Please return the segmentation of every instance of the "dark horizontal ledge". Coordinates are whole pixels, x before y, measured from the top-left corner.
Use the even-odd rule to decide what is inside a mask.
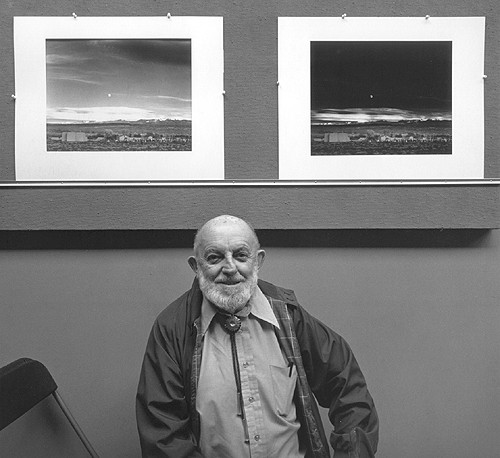
[[[279,247],[302,248],[326,247],[333,248],[437,248],[478,247],[486,243],[492,231],[481,229],[466,230],[462,229],[434,230],[352,230],[257,230],[258,236],[263,248]],[[0,250],[29,250],[70,249],[83,250],[192,248],[195,230],[150,230],[78,231],[44,230],[42,231],[0,231]]]

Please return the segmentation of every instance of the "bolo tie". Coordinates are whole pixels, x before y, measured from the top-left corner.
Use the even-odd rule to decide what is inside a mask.
[[[243,422],[245,435],[245,442],[249,443],[249,437],[247,424],[245,415],[243,398],[241,384],[241,379],[235,335],[241,328],[241,320],[239,316],[220,313],[217,313],[217,320],[225,331],[229,334],[231,345],[233,368],[236,383],[237,397],[237,404],[238,408],[237,415],[241,417]]]

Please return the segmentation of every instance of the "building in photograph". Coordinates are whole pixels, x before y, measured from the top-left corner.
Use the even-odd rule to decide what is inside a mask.
[[[83,132],[63,132],[62,135],[62,141],[65,142],[87,142],[88,140],[87,135]]]

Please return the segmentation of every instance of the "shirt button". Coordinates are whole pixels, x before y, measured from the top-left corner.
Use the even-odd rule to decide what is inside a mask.
[[[249,363],[248,362],[244,362],[243,365],[244,368],[248,367]]]
[[[260,441],[260,434],[259,436],[258,434],[254,436],[255,441]]]
[[[248,399],[250,403],[253,403],[255,399],[253,398],[255,397],[249,397],[249,399]]]

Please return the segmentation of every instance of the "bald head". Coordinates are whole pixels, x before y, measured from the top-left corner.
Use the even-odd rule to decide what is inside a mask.
[[[194,253],[198,257],[200,245],[206,243],[212,238],[214,233],[230,231],[238,231],[241,235],[243,237],[247,238],[248,242],[252,244],[255,250],[259,250],[260,246],[256,232],[251,225],[242,219],[231,215],[220,215],[206,222],[197,232],[194,241]]]
[[[261,249],[255,232],[251,226],[242,219],[228,215],[223,215],[212,219],[202,226],[196,235],[194,245],[194,255],[189,257],[188,262],[198,279],[202,293],[212,304],[228,313],[235,313],[247,304],[250,298],[257,287],[257,274],[264,260],[265,252]]]

